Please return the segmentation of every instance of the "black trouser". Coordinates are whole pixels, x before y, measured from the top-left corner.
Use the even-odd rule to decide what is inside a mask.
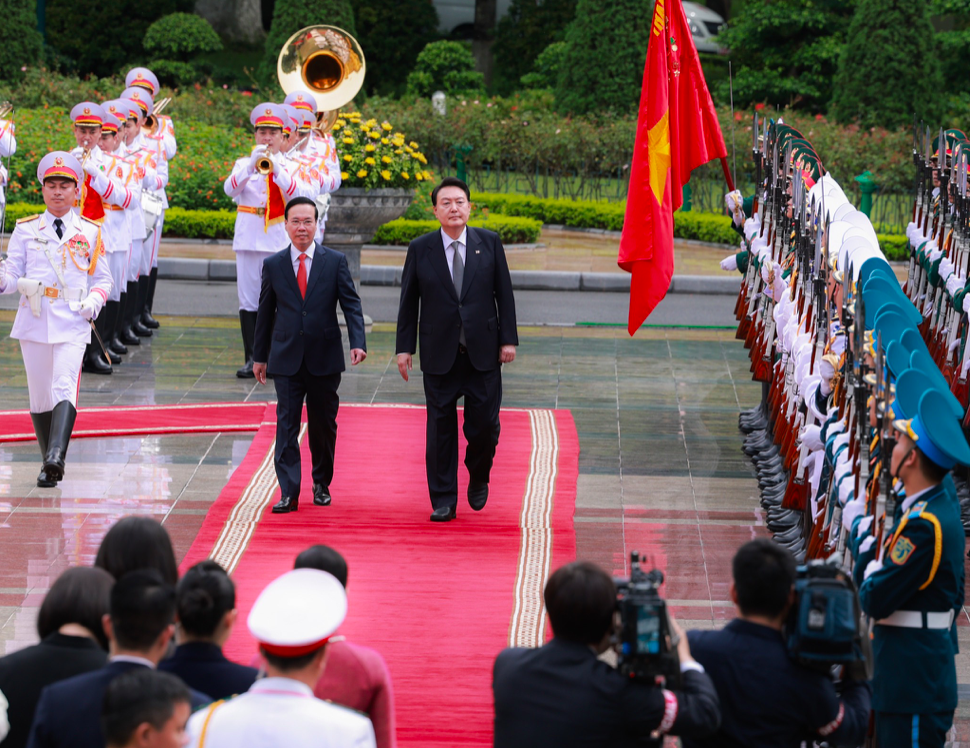
[[[456,505],[458,500],[458,445],[457,400],[464,396],[464,415],[463,430],[467,443],[465,462],[471,482],[488,482],[500,431],[499,412],[501,404],[501,371],[499,367],[489,371],[478,371],[471,363],[464,347],[460,346],[458,354],[450,371],[443,375],[423,373],[427,407],[426,463],[429,494],[434,509]]]
[[[337,392],[341,379],[340,373],[322,376],[311,375],[304,362],[295,376],[275,376],[274,382],[278,400],[277,413],[277,440],[275,450],[275,465],[282,496],[299,497],[301,482],[301,464],[299,438],[303,405],[305,399],[308,417],[307,434],[312,463],[312,481],[328,488],[333,478],[335,446],[337,430],[336,418],[339,402]]]

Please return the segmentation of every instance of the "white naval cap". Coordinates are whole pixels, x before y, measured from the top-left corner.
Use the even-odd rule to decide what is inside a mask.
[[[316,569],[302,568],[290,571],[270,583],[259,595],[250,612],[247,623],[250,632],[265,652],[282,657],[298,657],[313,652],[325,644],[344,620],[347,610],[347,597],[343,586],[332,574]]]

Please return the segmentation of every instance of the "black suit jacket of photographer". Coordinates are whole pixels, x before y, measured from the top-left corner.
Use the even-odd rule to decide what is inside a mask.
[[[560,748],[616,748],[639,745],[667,719],[666,733],[686,737],[704,737],[717,731],[720,720],[718,698],[712,682],[705,673],[692,670],[684,671],[682,691],[666,692],[654,686],[631,681],[599,659],[588,646],[554,638],[538,649],[512,648],[499,653],[493,668],[493,688],[495,708],[494,748],[536,748],[544,746]]]
[[[422,371],[443,376],[450,371],[458,354],[459,330],[463,326],[470,363],[479,371],[491,371],[499,367],[499,348],[504,345],[518,345],[515,310],[511,278],[503,246],[496,233],[468,226],[465,265],[461,295],[456,291],[448,265],[440,229],[414,239],[409,246],[402,275],[396,344],[396,353],[415,353],[420,341],[420,364]]]

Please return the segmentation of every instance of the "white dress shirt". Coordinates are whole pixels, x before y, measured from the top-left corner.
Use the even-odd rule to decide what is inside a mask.
[[[464,266],[466,262],[467,227],[464,227],[460,236],[456,240],[447,235],[442,227],[441,234],[445,250],[446,260],[453,280],[453,271],[454,253],[453,242],[458,242],[458,249]]]
[[[291,263],[294,270],[295,278],[298,274],[300,265],[299,258],[301,253],[291,242],[290,249]],[[306,250],[306,258],[304,261],[306,272],[307,280],[309,280],[312,261],[315,249],[315,242]]]

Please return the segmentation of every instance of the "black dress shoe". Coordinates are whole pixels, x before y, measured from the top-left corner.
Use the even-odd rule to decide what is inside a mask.
[[[456,518],[456,506],[452,504],[451,506],[441,507],[434,510],[429,518],[433,522],[446,522]]]
[[[313,484],[313,504],[319,506],[329,506],[331,503],[331,496],[329,490],[329,488],[321,484]]]
[[[55,487],[58,481],[52,476],[48,474],[47,470],[42,469],[37,479],[36,485],[39,487]]]
[[[484,482],[470,482],[468,487],[467,494],[469,505],[475,511],[479,511],[485,507],[488,496],[488,483]]]
[[[298,511],[298,497],[283,496],[278,503],[273,506],[272,513],[286,513]]]
[[[246,379],[253,378],[255,377],[253,369],[254,362],[250,358],[245,365],[236,371],[236,377]]]

